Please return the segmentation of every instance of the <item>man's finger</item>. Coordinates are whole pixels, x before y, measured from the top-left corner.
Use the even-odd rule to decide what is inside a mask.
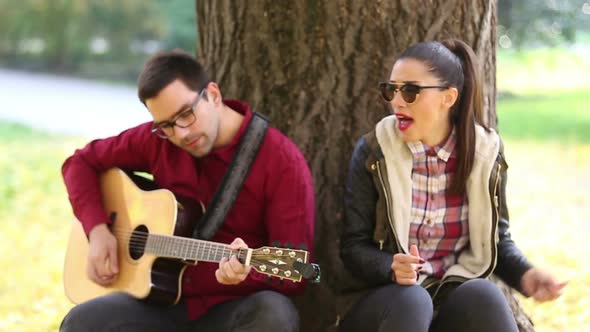
[[[218,269],[215,271],[215,275],[217,280],[220,284],[226,284],[225,279],[221,270],[222,269]]]
[[[239,238],[235,238],[229,246],[231,250],[236,250],[242,248],[248,248],[247,244],[240,238],[238,237]]]
[[[99,283],[99,279],[100,279],[97,274],[93,263],[89,260],[87,264],[87,274],[90,280],[95,281],[93,282]]]
[[[118,259],[117,250],[116,246],[114,247],[109,247],[108,256],[108,261],[110,264],[109,269],[111,273],[112,274],[116,274],[119,272],[118,265]]]
[[[223,265],[222,270],[224,274],[227,279],[234,279],[236,276],[236,272],[233,270],[230,262],[227,262]]]
[[[93,259],[91,263],[92,263],[94,267],[96,275],[100,278],[105,275],[109,274],[108,262],[106,261],[106,257],[97,257]]]
[[[236,273],[237,274],[244,273],[245,267],[240,263],[235,255],[232,255],[231,259],[229,261],[229,265],[232,271]]]

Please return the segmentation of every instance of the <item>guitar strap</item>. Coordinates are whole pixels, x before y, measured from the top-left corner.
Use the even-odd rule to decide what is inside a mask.
[[[193,234],[193,238],[207,240],[212,237],[223,223],[227,214],[231,208],[235,199],[240,191],[244,181],[248,174],[252,163],[256,156],[268,128],[268,120],[258,113],[254,112],[252,118],[248,124],[244,135],[238,144],[237,150],[230,164],[223,177],[221,183],[214,194],[212,201],[201,220],[194,229]]]

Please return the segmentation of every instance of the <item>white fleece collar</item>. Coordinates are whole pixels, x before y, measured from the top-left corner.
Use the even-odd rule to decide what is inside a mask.
[[[450,267],[446,275],[458,275],[471,278],[481,275],[492,263],[492,246],[496,246],[491,233],[493,227],[492,220],[492,205],[489,190],[489,181],[495,160],[499,150],[499,137],[493,130],[489,132],[485,131],[483,127],[476,126],[476,150],[473,168],[467,182],[467,191],[469,206],[468,214],[470,234],[470,246],[462,252],[458,260],[459,264]],[[408,253],[409,229],[412,200],[412,182],[411,177],[413,162],[412,154],[407,145],[397,133],[397,118],[392,115],[381,120],[376,126],[376,138],[384,156],[386,167],[386,175],[382,174],[383,180],[388,182],[391,196],[388,203],[391,207],[389,217],[391,226],[395,231],[403,251]]]

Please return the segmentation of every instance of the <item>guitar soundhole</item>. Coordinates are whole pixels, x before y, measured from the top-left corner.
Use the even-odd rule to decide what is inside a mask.
[[[129,252],[132,259],[136,260],[142,257],[144,253],[147,239],[149,233],[147,227],[142,225],[135,229],[131,235],[129,246]]]

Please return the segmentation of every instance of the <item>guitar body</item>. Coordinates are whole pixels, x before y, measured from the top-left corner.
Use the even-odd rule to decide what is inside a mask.
[[[180,300],[182,275],[187,265],[185,260],[158,257],[152,254],[143,252],[143,248],[137,243],[149,233],[180,236],[190,236],[192,232],[192,221],[199,219],[202,214],[202,207],[189,200],[181,198],[178,203],[176,198],[170,191],[163,189],[144,191],[122,170],[113,168],[101,175],[100,181],[103,203],[113,222],[111,228],[118,242],[119,275],[115,282],[107,287],[100,286],[89,279],[87,273],[88,241],[80,222],[73,220],[64,266],[64,285],[66,296],[75,304],[114,292],[125,292],[137,298],[165,304],[174,304]]]

